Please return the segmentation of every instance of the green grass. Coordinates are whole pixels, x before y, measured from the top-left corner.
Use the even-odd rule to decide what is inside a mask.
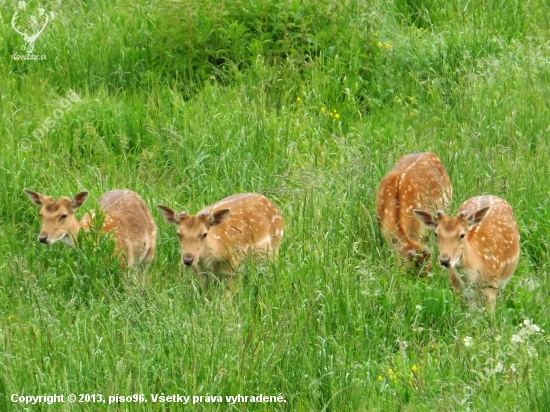
[[[34,54],[46,54],[46,61],[13,61],[13,53],[23,54],[24,41],[10,26],[18,2],[7,1],[0,12],[0,183],[0,410],[181,410],[181,404],[152,404],[150,394],[222,396],[224,403],[190,405],[198,410],[378,411],[522,410],[547,411],[550,407],[548,315],[550,218],[549,214],[550,22],[545,1],[345,1],[142,1],[44,1],[41,5],[56,16],[35,42]],[[499,300],[494,321],[482,311],[471,311],[453,296],[445,271],[434,264],[434,277],[416,280],[401,271],[377,229],[373,196],[380,180],[402,154],[432,150],[443,160],[453,183],[452,213],[469,197],[491,193],[505,198],[512,206],[523,238],[520,265]],[[223,298],[223,285],[214,286],[212,302],[206,303],[194,275],[182,267],[174,228],[166,224],[154,206],[157,202],[193,212],[226,196],[245,191],[263,192],[281,208],[286,226],[279,260],[264,266],[248,265],[239,275],[239,291],[229,302]],[[88,236],[75,250],[59,243],[47,248],[36,241],[40,225],[36,207],[22,194],[25,187],[58,197],[90,190],[89,209],[108,188],[129,188],[143,195],[159,226],[158,250],[151,266],[144,271],[123,272],[110,255],[114,244]],[[81,407],[12,404],[11,395],[57,394],[145,395],[149,403],[85,404]],[[39,143],[31,134],[54,113],[71,89],[80,97]],[[226,403],[225,395],[283,395],[286,403]],[[530,335],[526,318],[544,330]],[[28,0],[27,11],[37,10],[39,4]],[[528,278],[535,279],[535,290],[525,287]]]

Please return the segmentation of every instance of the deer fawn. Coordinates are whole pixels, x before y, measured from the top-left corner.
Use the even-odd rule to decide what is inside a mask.
[[[520,236],[511,206],[504,200],[495,196],[478,196],[470,199],[463,203],[456,217],[446,216],[442,211],[438,211],[435,216],[423,211],[415,210],[415,214],[424,225],[433,229],[440,248],[439,263],[448,269],[449,279],[456,292],[466,289],[466,283],[455,273],[455,268],[463,268],[468,282],[473,283],[484,290],[488,312],[494,313],[498,289],[503,289],[517,267],[520,253]]]
[[[208,290],[209,278],[208,272],[216,275],[221,274],[226,278],[226,296],[230,296],[232,283],[231,275],[246,256],[261,255],[276,257],[283,234],[283,219],[278,209],[272,202],[262,195],[254,193],[232,195],[202,210],[198,214],[193,216],[184,212],[178,213],[166,206],[156,205],[167,222],[178,226],[177,233],[180,240],[182,260],[183,264],[192,268],[197,275],[204,291]]]
[[[434,153],[421,153],[419,154],[411,154],[401,157],[393,169],[385,175],[380,184],[377,193],[377,213],[382,234],[390,247],[396,250],[400,256],[416,268],[422,266],[430,257],[429,248],[422,243],[423,227],[413,215],[413,209],[426,209],[434,211],[440,209],[445,209],[451,201],[452,189],[449,177],[439,158]],[[428,271],[432,269],[429,262],[424,268]]]
[[[154,256],[157,228],[149,209],[141,197],[135,192],[128,190],[111,190],[101,196],[98,202],[105,216],[104,222],[101,230],[105,232],[113,231],[116,242],[116,252],[122,249],[121,254],[122,264],[130,266],[139,263],[149,264]],[[69,245],[74,246],[77,235],[80,229],[87,231],[95,214],[93,210],[86,213],[79,223],[73,211],[82,206],[88,198],[88,192],[77,193],[72,200],[64,196],[57,199],[24,188],[25,193],[35,205],[41,207],[40,214],[42,225],[41,231],[38,237],[39,242],[46,244],[52,244],[60,240]]]

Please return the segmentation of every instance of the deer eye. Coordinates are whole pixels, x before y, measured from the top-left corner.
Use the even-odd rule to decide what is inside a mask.
[[[178,232],[177,235],[180,240],[182,238],[182,234]]]
[[[435,232],[433,232],[433,235],[436,237],[434,238],[438,238],[438,234]]]
[[[459,239],[463,239],[465,236],[465,235],[463,232],[461,235],[460,233]]]
[[[204,233],[201,235],[201,239],[205,239],[206,238],[208,233]]]
[[[63,214],[61,215],[59,220],[62,220],[66,218],[67,216],[67,214]]]

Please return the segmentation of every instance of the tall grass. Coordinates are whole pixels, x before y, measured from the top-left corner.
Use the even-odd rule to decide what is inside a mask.
[[[550,399],[546,366],[548,362],[549,187],[548,183],[549,21],[544,1],[393,1],[164,1],[27,2],[27,13],[42,7],[56,16],[36,41],[34,54],[46,54],[46,61],[13,60],[25,42],[10,26],[18,2],[5,2],[0,12],[0,113],[0,256],[0,407],[6,410],[48,410],[48,405],[27,406],[11,403],[11,394],[145,394],[148,403],[119,403],[113,410],[151,410],[151,394],[220,395],[224,403],[193,405],[198,410],[408,410],[548,410]],[[445,271],[435,266],[433,278],[415,279],[403,272],[379,235],[373,197],[380,179],[402,154],[422,151],[437,152],[450,174],[454,190],[452,213],[469,197],[487,193],[502,196],[513,206],[523,239],[520,265],[498,302],[495,320],[453,298]],[[206,302],[193,274],[181,267],[177,237],[153,206],[165,202],[192,213],[230,194],[247,191],[263,192],[281,208],[287,226],[279,260],[266,265],[248,264],[238,275],[239,293],[224,301],[222,284]],[[36,209],[21,192],[26,187],[54,196],[71,196],[81,190],[90,190],[89,208],[109,188],[128,188],[139,192],[151,208],[159,227],[158,249],[151,267],[123,272],[109,256],[114,244],[85,236],[76,250],[57,243],[47,248],[36,241],[40,224]],[[39,142],[32,134],[60,105],[71,89],[80,96]],[[286,402],[228,405],[224,396],[282,395]],[[180,410],[180,404],[153,404],[153,410]],[[526,319],[544,330],[525,336]],[[87,403],[83,410],[105,410],[105,404]],[[67,403],[58,410],[73,410]]]

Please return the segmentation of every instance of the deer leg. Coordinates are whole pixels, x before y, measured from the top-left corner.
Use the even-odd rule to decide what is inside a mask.
[[[487,311],[492,314],[495,312],[496,302],[496,298],[498,293],[498,289],[494,287],[490,286],[488,286],[483,289],[483,292],[486,299],[486,303]]]
[[[234,284],[234,279],[230,276],[226,276],[226,288],[225,295],[227,298],[231,297]]]
[[[457,295],[461,293],[465,287],[464,283],[458,276],[455,270],[449,267],[448,272],[449,280],[453,288],[455,295]]]
[[[202,292],[205,293],[207,292],[209,285],[209,274],[206,272],[198,271],[197,269],[196,273]]]

